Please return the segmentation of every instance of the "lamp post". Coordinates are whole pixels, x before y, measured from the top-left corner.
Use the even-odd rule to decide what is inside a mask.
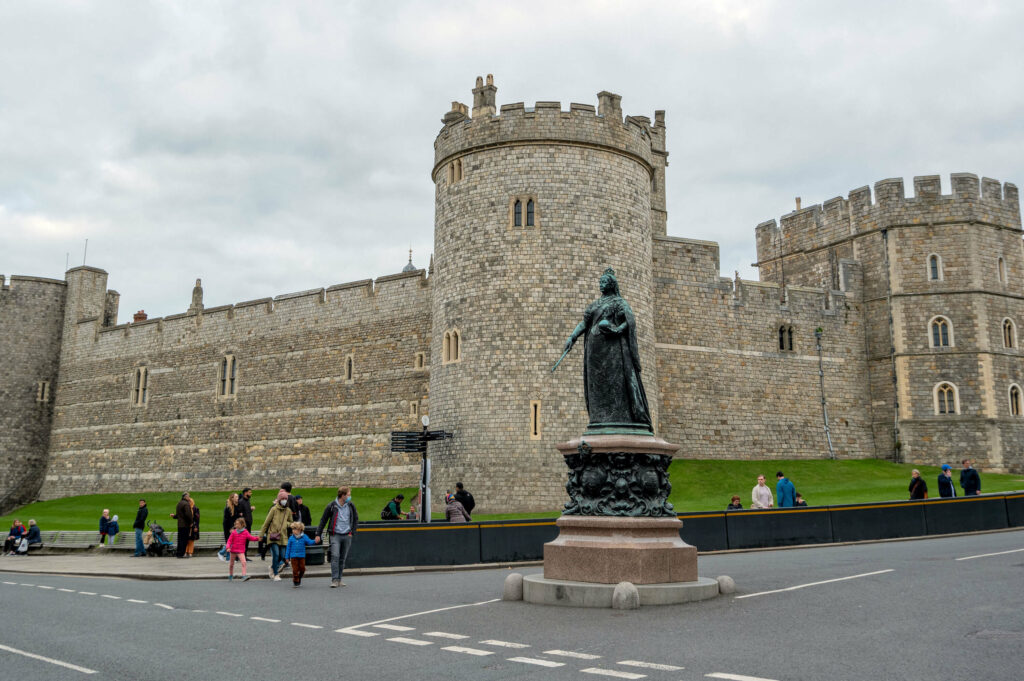
[[[830,459],[835,460],[835,455],[831,438],[830,429],[827,412],[826,404],[821,340],[823,335],[823,329],[819,327],[815,329],[816,344],[819,362],[819,379],[824,430],[827,441]]]

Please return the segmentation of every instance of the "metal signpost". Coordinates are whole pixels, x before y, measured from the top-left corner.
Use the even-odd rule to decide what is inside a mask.
[[[429,416],[425,415],[421,419],[423,426],[422,431],[391,431],[391,451],[403,453],[421,453],[421,473],[419,486],[420,504],[420,523],[431,523],[431,493],[430,489],[431,475],[431,466],[427,451],[427,442],[435,440],[440,440],[452,438],[454,434],[444,431],[429,431]]]

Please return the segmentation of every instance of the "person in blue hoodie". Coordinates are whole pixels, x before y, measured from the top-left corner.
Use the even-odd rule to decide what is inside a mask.
[[[938,488],[940,497],[947,497],[952,498],[957,496],[951,473],[951,466],[948,464],[943,464],[941,468],[941,472],[938,476]]]
[[[293,579],[293,588],[298,588],[301,584],[301,579],[305,572],[306,550],[306,545],[313,545],[317,543],[304,534],[305,527],[303,523],[295,520],[290,526],[293,534],[289,537],[285,553],[285,559],[290,561]]]
[[[778,507],[782,508],[795,506],[795,496],[796,492],[793,483],[786,478],[782,471],[777,471],[777,477],[776,498]]]
[[[118,515],[115,514],[110,520],[107,527],[107,532],[109,539],[108,545],[112,546],[116,536],[119,532],[119,522]]]

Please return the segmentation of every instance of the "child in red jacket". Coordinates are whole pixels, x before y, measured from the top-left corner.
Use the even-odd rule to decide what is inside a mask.
[[[230,554],[229,565],[229,580],[233,580],[234,565],[236,560],[240,561],[241,565],[242,575],[241,581],[248,581],[245,553],[248,541],[258,541],[257,537],[247,531],[244,518],[239,517],[235,521],[233,531],[229,534],[226,545],[227,549]]]

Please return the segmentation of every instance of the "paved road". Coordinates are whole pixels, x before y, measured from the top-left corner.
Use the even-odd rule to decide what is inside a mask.
[[[712,678],[834,681],[876,679],[1021,679],[1024,661],[1024,530],[953,538],[707,556],[701,558],[702,575],[730,574],[738,581],[739,593],[706,602],[629,611],[583,610],[494,601],[506,571],[489,571],[351,577],[346,588],[330,590],[326,578],[314,578],[298,590],[286,582],[161,582],[4,573],[0,562],[0,678],[95,679],[337,678],[342,679],[534,679],[546,681],[612,678],[687,681]],[[10,649],[46,657],[27,657]]]

